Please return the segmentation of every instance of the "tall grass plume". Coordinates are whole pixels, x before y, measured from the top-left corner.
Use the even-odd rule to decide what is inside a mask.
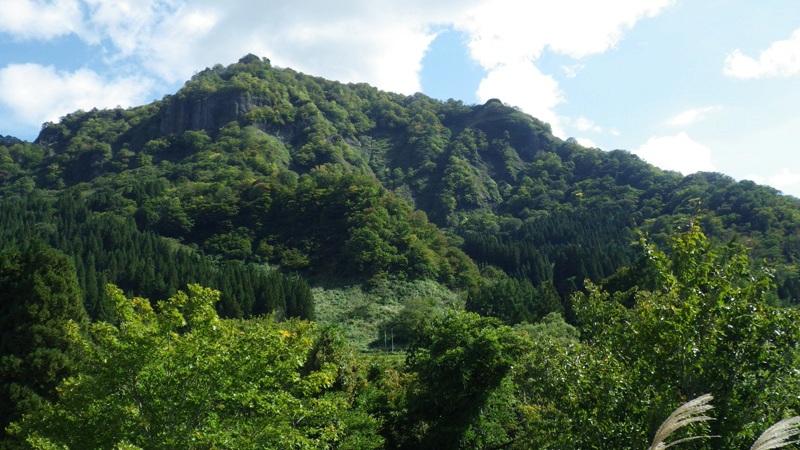
[[[713,398],[711,394],[706,394],[687,402],[680,406],[662,423],[657,432],[651,445],[648,450],[662,450],[671,447],[680,443],[692,440],[713,437],[708,435],[692,436],[679,439],[666,444],[666,439],[677,430],[691,424],[705,422],[713,419],[704,413],[714,408],[710,403]]]

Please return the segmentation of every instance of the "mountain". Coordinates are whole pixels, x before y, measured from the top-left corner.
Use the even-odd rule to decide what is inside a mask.
[[[6,147],[21,143],[23,142],[19,139],[15,137],[11,136],[6,136],[0,135],[0,145],[6,146]]]
[[[697,222],[712,239],[742,241],[755,259],[776,266],[777,300],[794,305],[800,300],[800,272],[794,263],[800,256],[800,201],[771,189],[716,173],[679,174],[658,169],[624,150],[604,151],[552,136],[550,126],[494,98],[481,106],[384,92],[365,84],[344,84],[272,66],[268,59],[248,55],[232,65],[208,68],[195,75],[177,93],[150,104],[128,109],[77,111],[44,126],[35,143],[0,140],[0,187],[5,211],[25,216],[22,198],[37,199],[38,212],[72,203],[77,223],[88,217],[122,223],[130,232],[170,239],[173,247],[241,265],[266,264],[309,276],[361,280],[388,278],[436,280],[458,290],[476,292],[497,275],[477,267],[496,266],[507,276],[543,289],[554,289],[562,299],[582,287],[584,278],[599,282],[637,260],[637,230],[659,244],[676,230]],[[63,248],[43,213],[18,227]]]

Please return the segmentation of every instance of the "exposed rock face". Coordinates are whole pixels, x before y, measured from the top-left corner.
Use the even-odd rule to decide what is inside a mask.
[[[239,119],[248,112],[255,108],[264,106],[265,102],[260,99],[251,97],[248,93],[244,92],[237,95],[213,95],[200,98],[192,98],[184,99],[172,98],[164,109],[160,124],[160,132],[166,135],[182,133],[187,130],[215,130],[231,122]]]

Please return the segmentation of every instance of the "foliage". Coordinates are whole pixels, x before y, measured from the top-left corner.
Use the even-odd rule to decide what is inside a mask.
[[[33,411],[56,399],[56,387],[62,379],[73,374],[81,357],[81,349],[76,340],[81,334],[86,332],[87,319],[73,265],[67,256],[51,248],[39,244],[21,252],[10,247],[0,253],[0,370],[0,437],[4,436],[5,427],[22,414]]]
[[[656,404],[673,399],[690,398],[709,391],[717,400],[717,418],[711,425],[711,434],[722,436],[712,444],[717,448],[734,448],[754,439],[755,430],[780,418],[785,411],[792,411],[799,406],[786,394],[797,389],[799,380],[793,368],[797,360],[797,344],[800,333],[796,311],[770,306],[767,301],[771,282],[767,272],[752,270],[745,251],[734,243],[724,246],[714,246],[694,224],[688,230],[673,237],[669,256],[644,242],[645,251],[659,276],[657,290],[637,293],[634,308],[626,309],[612,296],[591,286],[589,294],[576,297],[575,308],[582,335],[589,344],[607,349],[611,356],[630,371],[640,392],[653,391],[650,400]]]
[[[131,218],[125,219],[113,215],[94,212],[88,207],[98,201],[87,202],[74,192],[65,192],[54,199],[37,197],[0,199],[0,216],[5,226],[0,230],[1,242],[23,246],[41,240],[68,254],[74,262],[85,308],[91,318],[114,322],[109,307],[109,300],[103,293],[106,282],[113,281],[126,291],[143,296],[171,296],[184,284],[202,281],[215,288],[225,290],[217,308],[225,317],[239,317],[273,313],[289,317],[313,318],[314,312],[313,300],[309,286],[303,279],[260,266],[233,261],[219,262],[150,232],[140,232]]]
[[[508,437],[503,435],[502,424],[493,424],[485,417],[491,415],[489,400],[493,393],[500,388],[518,356],[524,351],[523,340],[518,338],[509,327],[500,325],[497,321],[471,313],[462,313],[453,311],[424,325],[418,338],[407,352],[407,368],[415,377],[409,387],[407,398],[408,415],[406,419],[406,447],[425,448],[478,448],[502,444],[507,445]],[[487,429],[492,429],[493,433],[486,433]]]
[[[78,111],[45,126],[35,144],[6,139],[0,145],[0,191],[11,195],[76,186],[93,202],[92,208],[128,218],[134,215],[138,228],[178,239],[227,260],[266,263],[314,274],[371,278],[393,275],[415,279],[435,279],[459,289],[475,286],[477,277],[466,257],[455,249],[461,240],[444,237],[408,205],[420,210],[436,224],[465,239],[463,250],[479,263],[496,265],[512,277],[529,280],[535,286],[550,282],[565,301],[588,278],[596,284],[633,262],[633,228],[642,228],[659,244],[689,217],[703,211],[703,225],[710,236],[724,240],[741,235],[755,259],[766,258],[775,265],[780,302],[793,303],[800,297],[800,276],[793,262],[800,257],[800,203],[771,189],[710,172],[686,176],[658,170],[625,151],[604,152],[552,137],[549,126],[497,100],[470,106],[457,101],[440,102],[420,94],[408,96],[382,92],[363,84],[342,84],[272,66],[268,60],[250,55],[227,67],[218,65],[199,72],[176,94],[145,106],[128,109]]]
[[[623,150],[605,152],[553,137],[549,126],[494,98],[479,106],[383,92],[364,84],[343,84],[272,66],[269,60],[249,54],[234,64],[201,70],[176,93],[148,105],[127,109],[77,111],[45,126],[34,144],[0,136],[0,243],[3,290],[3,374],[26,375],[3,386],[3,407],[26,415],[13,429],[32,446],[246,447],[437,448],[646,448],[666,415],[688,399],[711,392],[718,413],[707,431],[722,437],[707,443],[718,448],[741,448],[771,423],[796,413],[798,318],[792,307],[800,297],[800,202],[772,189],[714,173],[680,174],[662,171]],[[94,322],[92,338],[79,336],[85,320],[80,305]],[[13,383],[34,402],[8,401]],[[372,353],[356,355],[341,342],[343,336]],[[31,339],[8,346],[8,331]],[[640,253],[634,246],[638,230],[647,237]],[[40,327],[51,319],[37,313],[57,310],[52,327]],[[408,346],[405,365],[397,353],[379,353]],[[172,298],[158,307],[140,298]],[[103,290],[110,281],[128,295]],[[53,404],[55,385],[61,381],[61,397]],[[296,321],[317,317],[323,326]]]
[[[315,281],[319,286],[313,289],[316,319],[321,324],[337,324],[341,326],[349,342],[357,349],[363,351],[379,349],[386,351],[399,351],[410,343],[415,332],[416,319],[423,315],[427,318],[432,318],[447,309],[461,304],[458,295],[440,284],[430,280],[406,280],[386,279],[374,281],[365,285],[343,285],[339,284],[326,285],[321,281]]]
[[[525,333],[533,340],[540,340],[551,339],[563,345],[568,345],[576,343],[580,336],[579,330],[573,326],[566,323],[562,315],[552,311],[536,323],[528,323],[524,322],[516,325],[515,330]]]
[[[348,375],[352,358],[334,330],[317,328],[306,322],[292,321],[279,324],[269,317],[246,321],[220,320],[212,304],[220,299],[218,292],[190,284],[188,293],[180,292],[168,300],[159,302],[157,313],[146,299],[125,297],[118,288],[109,287],[119,325],[99,322],[92,325],[92,339],[83,341],[88,355],[80,373],[59,385],[59,401],[28,415],[11,427],[11,432],[35,447],[37,442],[81,448],[109,448],[124,445],[146,448],[377,448],[381,445],[376,421],[354,406],[359,387]]]
[[[514,324],[522,322],[536,322],[552,312],[560,313],[564,311],[555,288],[549,283],[542,283],[539,287],[535,287],[526,279],[520,280],[501,275],[500,279],[491,280],[483,283],[478,290],[470,292],[465,305],[467,310],[476,312],[482,315],[496,317],[508,324]]]

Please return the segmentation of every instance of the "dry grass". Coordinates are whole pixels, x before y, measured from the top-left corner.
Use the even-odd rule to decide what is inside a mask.
[[[664,442],[670,435],[677,430],[693,423],[697,423],[712,420],[712,418],[704,413],[714,408],[710,403],[713,398],[709,393],[685,403],[677,408],[662,424],[658,430],[651,445],[648,450],[660,450],[668,448],[680,443],[692,440],[711,437],[706,435],[696,436],[692,436],[676,440],[669,443]]]
[[[692,423],[697,423],[714,420],[705,413],[714,408],[710,403],[714,396],[706,394],[679,406],[662,424],[658,430],[651,445],[648,450],[662,450],[683,442],[696,439],[717,437],[705,435],[687,437],[666,443],[666,439],[677,430]],[[800,434],[800,416],[795,416],[781,421],[769,428],[755,441],[750,450],[768,450],[780,448],[800,442],[800,439],[796,439]]]
[[[765,431],[756,441],[751,448],[751,450],[765,450],[781,448],[799,441],[794,438],[800,435],[800,415],[782,420]]]

